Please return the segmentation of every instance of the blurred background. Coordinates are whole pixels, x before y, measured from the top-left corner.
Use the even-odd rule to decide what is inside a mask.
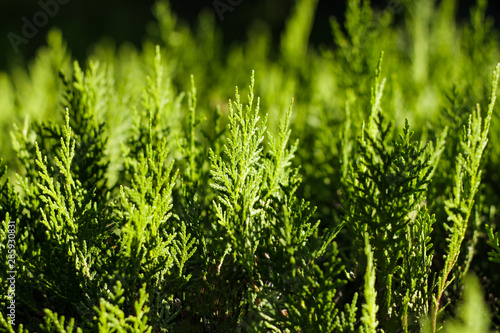
[[[91,46],[103,38],[114,40],[118,45],[127,42],[139,46],[148,32],[149,23],[154,19],[151,8],[155,0],[110,0],[106,1],[88,0],[0,0],[0,70],[4,70],[13,65],[24,65],[34,56],[35,52],[45,41],[46,35],[51,27],[59,27],[75,59],[84,59]],[[260,21],[270,26],[274,37],[278,38],[284,26],[284,22],[294,2],[289,0],[238,0],[226,1],[198,0],[182,1],[171,1],[172,10],[184,21],[194,24],[202,11],[208,11],[217,17],[216,21],[223,33],[226,46],[234,41],[245,40],[248,25]],[[331,44],[330,17],[335,17],[342,22],[346,1],[320,0],[310,43],[319,44]],[[477,2],[474,0],[459,0],[458,16],[460,20],[468,19],[470,8]],[[500,27],[500,0],[490,0],[488,7],[488,14],[495,19],[495,26]],[[400,0],[372,0],[372,6],[379,9],[390,6],[397,11]],[[231,3],[239,5],[233,6],[232,11],[222,9],[217,13],[214,6]],[[31,31],[25,25],[32,24],[37,20],[39,27],[33,26]],[[58,3],[58,9],[53,6],[54,2]],[[41,10],[48,14],[40,14]],[[25,37],[27,31],[29,38]]]

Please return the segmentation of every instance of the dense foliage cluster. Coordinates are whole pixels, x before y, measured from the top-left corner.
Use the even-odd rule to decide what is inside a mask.
[[[500,233],[498,225],[500,202],[500,115],[496,101],[500,71],[500,42],[492,23],[485,15],[486,0],[478,0],[468,22],[456,23],[457,0],[400,0],[397,8],[373,9],[368,0],[348,0],[344,24],[331,20],[333,46],[314,48],[307,45],[318,0],[298,0],[278,44],[274,43],[267,27],[257,24],[249,30],[247,42],[225,48],[213,14],[204,13],[194,29],[177,20],[166,1],[159,0],[154,8],[157,20],[141,49],[104,42],[96,45],[85,64],[72,61],[59,30],[50,31],[46,45],[27,69],[16,68],[0,75],[0,328],[8,332],[311,332],[483,332],[500,328],[500,275]],[[15,322],[7,314],[15,298]]]

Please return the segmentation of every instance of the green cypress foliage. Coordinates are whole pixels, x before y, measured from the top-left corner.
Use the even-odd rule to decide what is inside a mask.
[[[500,120],[496,103],[500,74],[498,33],[486,15],[487,1],[478,0],[467,22],[456,21],[457,0],[394,1],[379,9],[366,0],[348,0],[343,27],[336,19],[331,20],[333,47],[308,45],[320,1],[297,0],[276,48],[270,28],[259,24],[249,30],[248,41],[225,48],[215,18],[203,13],[196,27],[187,26],[174,15],[167,1],[159,0],[153,8],[158,21],[152,24],[141,48],[97,43],[85,63],[72,62],[61,32],[53,29],[29,69],[14,68],[0,76],[0,331],[13,332],[486,332],[499,330],[500,233],[498,229]],[[249,82],[248,88],[227,101],[230,90]]]

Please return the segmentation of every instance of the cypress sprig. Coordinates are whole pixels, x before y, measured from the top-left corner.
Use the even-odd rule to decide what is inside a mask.
[[[366,270],[364,278],[364,296],[365,302],[362,307],[362,314],[361,321],[363,324],[362,332],[373,333],[377,332],[377,328],[379,324],[377,318],[377,314],[379,307],[376,302],[377,292],[375,287],[376,271],[372,248],[370,244],[368,233],[365,233],[365,246],[364,250],[367,260]]]
[[[337,317],[337,321],[338,321],[337,325],[341,331],[355,332],[355,327],[357,320],[357,309],[358,295],[357,291],[354,295],[351,304],[347,303],[343,312]]]
[[[414,212],[415,216],[406,229],[406,234],[407,246],[402,250],[403,256],[401,272],[397,275],[400,279],[400,294],[398,298],[402,299],[403,305],[400,310],[401,324],[405,332],[410,332],[419,328],[421,322],[427,315],[429,311],[429,301],[433,286],[430,286],[429,278],[431,275],[431,269],[434,257],[434,250],[431,236],[436,219],[435,216],[430,214],[426,206],[422,205]]]
[[[257,219],[262,210],[257,207],[259,199],[259,192],[263,178],[263,169],[261,159],[262,148],[261,144],[264,138],[265,126],[259,124],[259,98],[254,108],[254,75],[252,71],[251,82],[249,87],[248,104],[244,107],[240,100],[240,96],[236,87],[235,101],[229,101],[229,136],[224,147],[225,158],[218,156],[210,149],[210,153],[212,182],[211,186],[220,193],[214,202],[214,207],[218,221],[229,237],[231,246],[236,253],[244,256],[243,261],[246,266],[253,262],[253,254],[258,243],[257,235],[262,227]]]
[[[120,190],[123,211],[120,213],[123,225],[121,227],[121,243],[119,257],[119,266],[123,267],[124,271],[129,271],[128,276],[134,281],[143,277],[149,282],[152,277],[159,272],[164,275],[172,266],[174,262],[173,256],[176,251],[172,246],[176,234],[175,227],[171,225],[172,211],[172,192],[178,172],[172,172],[173,162],[164,167],[168,152],[166,139],[162,139],[155,151],[149,143],[145,155],[140,154],[136,164],[132,164],[127,172],[132,175],[132,182],[131,187],[122,186]]]
[[[360,141],[359,148],[361,157],[352,179],[348,181],[347,189],[346,204],[348,211],[348,227],[353,229],[359,237],[365,237],[361,234],[366,224],[375,249],[381,249],[374,255],[378,260],[379,267],[388,274],[392,274],[404,243],[404,232],[410,218],[409,214],[425,200],[424,191],[431,172],[424,148],[419,148],[419,143],[411,140],[413,134],[410,130],[408,121],[398,141],[394,140],[391,147],[389,140],[391,129],[390,125],[384,123],[383,115],[379,115],[374,120],[374,132],[379,133],[374,139],[368,131],[364,132],[364,141]]]
[[[385,327],[390,330],[401,325],[407,330],[411,327],[418,327],[419,318],[425,317],[428,311],[425,298],[428,293],[428,280],[433,254],[430,236],[435,219],[426,209],[427,188],[433,174],[434,168],[443,152],[446,134],[446,129],[436,144],[424,145],[413,139],[414,134],[407,119],[401,134],[396,140],[392,138],[392,124],[384,120],[385,116],[380,106],[384,82],[380,77],[382,56],[376,72],[375,85],[371,97],[372,108],[368,123],[363,131],[357,147],[359,155],[356,165],[343,163],[344,199],[346,215],[345,226],[353,233],[355,240],[353,245],[354,255],[358,262],[354,269],[363,269],[362,241],[367,233],[371,243],[378,273],[382,277],[377,281],[380,287],[378,303],[386,317]],[[344,147],[344,156],[348,156],[352,148]],[[343,140],[348,143],[348,137]]]
[[[0,220],[8,223],[11,219],[15,221],[16,220],[21,217],[21,213],[22,209],[21,201],[10,181],[8,178],[8,167],[3,163],[5,162],[0,158]],[[2,229],[1,233],[7,229]]]
[[[45,309],[46,316],[44,317],[45,321],[45,325],[44,329],[45,329],[49,332],[55,331],[61,333],[72,333],[75,328],[75,321],[72,317],[66,325],[65,324],[66,320],[65,316],[60,316],[56,313],[53,312],[49,309]],[[77,327],[75,332],[79,333],[83,332],[81,328]]]
[[[133,306],[133,315],[127,315],[122,311],[121,306],[123,306],[125,298],[124,293],[125,291],[120,281],[118,281],[113,288],[113,292],[109,296],[109,300],[103,299],[101,298],[99,306],[94,308],[98,315],[98,326],[99,332],[105,332],[109,333],[114,332],[152,332],[152,327],[147,324],[148,319],[147,315],[150,309],[147,305],[149,295],[146,293],[146,284],[143,285]]]
[[[454,278],[449,276],[457,261],[467,228],[469,219],[474,206],[475,197],[480,185],[482,171],[480,167],[482,157],[488,141],[488,135],[496,98],[496,92],[500,75],[500,64],[498,64],[493,74],[490,98],[486,116],[483,123],[480,106],[476,106],[469,118],[468,125],[464,129],[460,146],[461,150],[456,158],[457,162],[454,174],[454,184],[452,197],[445,201],[445,210],[452,225],[446,224],[446,228],[450,234],[447,239],[448,245],[444,266],[437,280],[435,293],[432,298],[432,310],[431,315],[433,332],[437,331],[437,318],[441,307],[440,302],[443,294]]]
[[[66,125],[63,129],[63,136],[61,139],[61,149],[59,152],[59,157],[55,157],[55,163],[62,175],[61,184],[50,175],[47,164],[47,157],[43,158],[37,144],[35,144],[37,158],[36,162],[39,168],[39,174],[42,181],[39,185],[41,192],[43,201],[48,204],[50,215],[50,222],[45,213],[42,210],[43,222],[49,231],[49,235],[56,238],[57,241],[61,241],[62,233],[68,233],[69,235],[77,233],[79,227],[75,223],[74,217],[76,208],[73,195],[76,190],[77,185],[71,173],[71,167],[72,161],[75,155],[75,141],[72,137],[72,131],[69,125],[69,114],[66,112]]]
[[[296,149],[297,151],[298,139],[293,145],[289,147],[289,141],[291,133],[290,126],[290,120],[292,111],[293,99],[284,119],[280,122],[278,134],[276,138],[268,131],[269,153],[271,159],[267,158],[264,163],[267,171],[268,179],[268,192],[264,200],[268,197],[272,195],[279,197],[280,184],[286,184],[288,180],[287,178]]]
[[[48,240],[53,242],[53,248],[47,252],[47,256],[64,254],[72,262],[80,276],[90,280],[94,275],[92,265],[95,260],[92,256],[95,251],[93,244],[99,245],[99,239],[91,232],[83,232],[79,229],[83,227],[87,214],[78,215],[90,207],[84,207],[86,191],[82,187],[80,181],[74,178],[72,172],[72,165],[75,154],[76,141],[70,124],[69,111],[66,109],[66,123],[62,129],[61,146],[53,160],[58,171],[58,175],[53,168],[49,169],[47,158],[43,156],[35,142],[37,162],[39,169],[40,182],[38,184],[42,201],[45,205],[40,208],[42,218],[41,222],[45,227]],[[64,279],[71,279],[71,272],[67,274]]]

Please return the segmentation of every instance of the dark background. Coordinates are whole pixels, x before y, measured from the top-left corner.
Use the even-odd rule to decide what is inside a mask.
[[[154,0],[110,0],[106,1],[88,0],[63,0],[68,3],[59,5],[58,13],[53,17],[49,17],[47,24],[38,29],[38,33],[26,43],[19,46],[19,52],[16,54],[7,36],[10,32],[22,36],[23,16],[33,23],[33,15],[42,9],[37,0],[0,0],[0,70],[4,70],[13,64],[24,65],[45,41],[46,34],[50,28],[56,26],[60,28],[73,56],[78,59],[85,58],[90,46],[103,37],[110,37],[119,44],[127,41],[139,46],[147,31],[147,26],[154,18],[151,10]],[[226,44],[236,40],[245,40],[248,25],[255,20],[265,21],[271,26],[274,35],[277,39],[295,1],[287,0],[244,0],[230,12],[226,12],[222,22],[213,9],[213,0],[171,0],[171,7],[181,19],[194,25],[200,12],[206,9],[215,16],[217,23],[224,32],[224,40]],[[320,0],[311,39],[314,44],[331,43],[329,18],[335,15],[341,22],[346,1],[338,0]],[[458,16],[461,21],[468,18],[471,6],[475,4],[475,0],[460,0]],[[495,25],[500,28],[500,0],[489,0],[488,15],[496,17]],[[388,0],[372,0],[373,7],[381,8],[391,1]],[[54,0],[40,0],[45,2]],[[227,4],[227,0],[221,1]]]

